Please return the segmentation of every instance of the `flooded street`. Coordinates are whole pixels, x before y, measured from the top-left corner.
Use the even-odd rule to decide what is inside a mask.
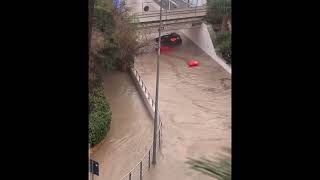
[[[185,37],[182,33],[179,33],[183,39],[183,43],[180,47],[175,47],[165,54],[162,54],[160,60],[160,80],[159,103],[159,108],[163,125],[163,143],[161,151],[159,155],[157,166],[147,173],[144,179],[151,180],[186,180],[213,179],[192,170],[185,163],[189,157],[196,158],[204,156],[211,158],[218,157],[219,153],[226,147],[231,147],[231,75],[227,72],[192,42]],[[154,98],[156,83],[156,52],[137,57],[135,67],[139,72]],[[187,61],[191,59],[199,60],[199,66],[191,68],[187,67]]]
[[[91,158],[99,162],[100,170],[100,175],[93,178],[96,180],[118,180],[133,168],[143,155],[147,152],[152,140],[152,120],[131,78],[128,73],[118,72],[110,72],[103,75],[105,94],[110,104],[112,112],[112,118],[111,127],[104,141],[95,147]]]

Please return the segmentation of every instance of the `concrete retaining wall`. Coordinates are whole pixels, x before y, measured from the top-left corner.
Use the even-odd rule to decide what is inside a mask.
[[[202,23],[200,27],[199,28],[185,29],[179,31],[182,32],[184,34],[199,47],[213,59],[227,71],[227,72],[231,74],[231,67],[225,63],[226,62],[216,55],[216,54],[211,38],[206,24]]]

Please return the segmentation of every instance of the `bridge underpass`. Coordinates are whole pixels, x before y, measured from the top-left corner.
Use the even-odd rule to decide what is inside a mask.
[[[197,7],[183,8],[168,11],[163,9],[162,18],[162,24],[161,28],[162,32],[165,32],[177,30],[182,30],[186,36],[190,39],[196,44],[229,73],[231,74],[231,69],[230,65],[228,65],[216,54],[207,26],[204,22],[204,18],[206,15],[207,6],[203,4],[199,7],[199,2]],[[137,23],[140,33],[144,35],[149,34],[153,34],[149,36],[154,38],[158,32],[160,20],[160,11],[151,11],[149,12],[132,12],[134,16],[132,23]],[[206,0],[200,1],[202,3],[206,3]]]
[[[207,6],[198,6],[196,7],[184,8],[180,8],[173,10],[169,11],[164,9],[162,12],[162,22],[161,29],[162,33],[176,30],[187,29],[194,29],[191,31],[196,31],[203,26],[204,18],[206,16],[206,12]],[[155,38],[158,33],[160,21],[160,10],[153,10],[155,11],[141,12],[136,12],[132,11],[133,18],[131,22],[137,24],[138,29],[142,35],[151,34],[152,38]],[[201,31],[198,32],[201,33]]]
[[[162,20],[161,31],[165,32],[183,29],[185,34],[210,56],[215,60],[231,74],[231,68],[223,62],[223,60],[216,55],[206,24],[204,24],[204,18],[206,15],[207,6],[206,5],[206,0],[197,0],[196,6],[190,6],[187,8],[178,6],[178,8],[171,10],[166,9],[162,10]],[[143,4],[145,1],[138,0],[139,3],[134,4],[133,2],[131,5],[132,10],[131,13],[133,18],[131,22],[137,24],[141,35],[144,36],[149,36],[148,33],[153,38],[154,38],[159,29],[160,17],[160,10],[143,11]],[[153,3],[152,6],[157,7],[156,0],[153,1],[147,1]],[[183,2],[187,0],[173,0],[176,2],[180,1]],[[141,2],[142,5],[140,11],[138,6]]]

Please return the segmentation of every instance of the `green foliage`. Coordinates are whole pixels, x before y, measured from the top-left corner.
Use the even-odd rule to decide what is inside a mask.
[[[217,45],[218,51],[218,53],[220,53],[223,59],[229,64],[231,64],[232,60],[231,53],[232,53],[231,44],[231,32],[227,32],[229,31],[225,32],[222,32],[218,33],[215,41]]]
[[[105,46],[111,46],[106,41],[110,39],[104,37],[108,37],[116,30],[113,28],[114,24],[112,13],[112,6],[108,0],[96,0],[96,3],[94,11],[93,26],[93,35],[90,35],[93,41],[90,52],[89,63],[89,78],[88,76],[89,84],[89,143],[93,146],[97,144],[103,140],[107,134],[110,127],[111,119],[111,111],[108,103],[103,93],[102,80],[98,71],[97,66],[102,62],[110,62],[108,61],[98,61],[102,58],[107,55],[101,53],[101,49],[103,50]]]
[[[111,35],[114,30],[114,28],[112,28],[114,25],[114,23],[112,15],[112,11],[113,9],[112,5],[109,1],[103,0],[97,0],[96,3],[96,5],[94,11],[94,24],[95,28],[99,30],[105,34],[106,35]]]
[[[212,40],[216,46],[218,51],[217,52],[226,62],[226,63],[230,64],[232,63],[232,59],[231,54],[232,54],[231,43],[231,31],[227,31],[228,27],[228,23],[229,19],[231,22],[231,0],[208,0],[208,7],[207,16],[206,18],[209,23],[213,25],[214,29],[216,29],[221,32],[217,32],[216,38]]]
[[[89,143],[93,146],[101,142],[106,135],[108,130],[109,130],[111,122],[111,113],[110,108],[103,93],[103,89],[102,86],[93,89],[91,93],[89,93]]]
[[[121,70],[128,67],[133,64],[134,57],[138,51],[138,46],[136,29],[136,25],[130,22],[135,18],[130,18],[127,8],[125,8],[123,2],[120,9],[114,9],[112,4],[110,2],[103,0],[98,0],[95,10],[95,15],[94,24],[95,28],[103,33],[104,43],[103,48],[99,50],[96,56],[97,60],[99,60],[106,70],[120,69]]]
[[[100,50],[95,58],[102,66],[106,70],[115,70],[117,66],[116,64],[116,60],[114,58],[114,54],[115,48],[112,48],[109,46],[110,47],[106,47]]]
[[[208,22],[214,25],[217,24],[222,24],[223,17],[232,15],[231,14],[231,0],[208,0],[208,7],[207,16],[206,18]]]
[[[216,161],[212,161],[204,158],[199,159],[201,160],[190,159],[187,162],[191,167],[193,169],[211,177],[213,177],[219,180],[231,180],[231,160],[230,158],[226,159],[221,159]]]
[[[101,78],[98,73],[97,70],[96,64],[94,60],[91,55],[91,57],[89,59],[89,73],[88,77],[89,85],[89,93],[91,93],[94,88],[95,90],[95,88],[100,86],[101,84]]]
[[[206,158],[201,158],[198,160],[190,158],[189,159],[186,163],[190,165],[192,167],[191,168],[204,174],[215,178],[219,180],[231,180],[231,174],[232,176],[231,167],[231,148],[223,148],[223,151],[227,154],[225,154],[220,158],[214,161],[210,160]]]
[[[134,15],[133,15],[131,19],[131,22],[134,23],[139,23],[140,21],[138,17]]]

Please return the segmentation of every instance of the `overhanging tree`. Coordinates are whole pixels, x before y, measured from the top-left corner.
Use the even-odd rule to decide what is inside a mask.
[[[226,62],[226,63],[231,64],[232,62],[231,53],[232,55],[231,44],[231,0],[208,0],[208,7],[206,20],[212,25],[214,29],[218,30],[217,34],[213,40],[217,50],[217,54],[223,58]],[[230,23],[230,27],[229,25],[228,23]]]
[[[88,39],[90,40],[88,40],[89,44],[89,51],[91,48],[91,40],[92,34],[93,16],[94,10],[95,0],[89,0],[89,19],[88,17],[89,23],[88,21],[89,29],[89,35]]]
[[[231,0],[208,0],[208,4],[207,19],[208,22],[213,25],[218,25],[220,26],[220,30],[223,31],[232,30],[228,28],[228,21],[231,21]]]
[[[101,32],[104,39],[104,43],[103,48],[100,49],[96,55],[99,60],[107,70],[112,69],[116,69],[124,71],[128,70],[134,61],[134,57],[138,55],[140,49],[148,45],[148,44],[143,37],[144,41],[138,41],[139,37],[136,25],[131,22],[135,19],[129,13],[129,9],[122,3],[119,8],[114,8],[111,1],[97,0],[96,4],[94,20],[95,30]]]

